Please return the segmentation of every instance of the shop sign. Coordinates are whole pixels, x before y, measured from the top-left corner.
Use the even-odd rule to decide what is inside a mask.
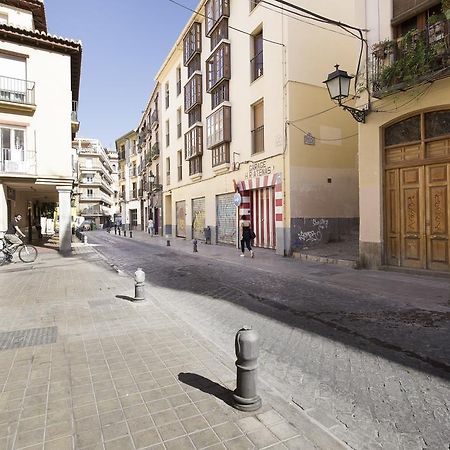
[[[249,165],[248,173],[246,173],[245,177],[248,178],[253,178],[261,176],[268,175],[272,174],[274,171],[274,166],[266,164],[266,161],[261,161],[259,162],[250,162]]]
[[[234,194],[233,199],[233,204],[237,207],[239,207],[241,205],[242,199],[241,195],[238,192]]]

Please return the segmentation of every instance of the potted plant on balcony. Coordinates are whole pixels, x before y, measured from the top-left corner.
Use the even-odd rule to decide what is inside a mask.
[[[388,55],[392,54],[395,44],[394,40],[387,39],[373,45],[372,48],[372,54],[377,58],[382,60],[386,58]]]
[[[450,0],[442,0],[441,5],[442,11],[445,16],[446,20],[450,20]]]

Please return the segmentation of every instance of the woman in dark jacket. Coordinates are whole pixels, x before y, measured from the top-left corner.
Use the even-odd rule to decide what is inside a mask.
[[[251,240],[254,238],[253,233],[251,228],[251,224],[250,220],[247,220],[245,215],[241,216],[240,227],[241,249],[242,252],[240,256],[244,258],[245,245],[249,251],[252,259],[254,257],[254,253],[251,246]]]

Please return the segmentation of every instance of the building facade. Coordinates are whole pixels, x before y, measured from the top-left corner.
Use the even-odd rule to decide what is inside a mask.
[[[322,81],[329,68],[333,52],[338,48],[343,54],[341,63],[355,68],[358,44],[353,38],[336,32],[335,28],[298,21],[294,15],[271,11],[254,1],[202,0],[157,73],[155,88],[138,128],[141,154],[147,170],[142,170],[143,217],[149,216],[151,207],[157,206],[165,234],[181,238],[205,240],[209,234],[212,243],[235,245],[238,241],[238,220],[243,214],[251,219],[256,236],[255,245],[276,250],[278,254],[290,254],[293,250],[338,238],[358,226],[357,126],[353,119],[329,108],[329,97]],[[355,4],[337,5],[310,1],[310,8],[339,20],[355,17]]]
[[[33,224],[45,218],[53,218],[56,210],[59,212],[59,223],[60,251],[71,251],[71,195],[73,182],[71,142],[79,126],[76,113],[79,89],[81,58],[81,43],[48,34],[43,2],[36,0],[1,0],[0,5],[0,215],[0,229],[5,230],[12,215],[22,213],[30,240]]]
[[[73,142],[73,147],[76,152],[77,183],[78,187],[76,197],[77,215],[93,221],[99,229],[106,223],[113,220],[116,213],[116,208],[118,188],[118,160],[117,153],[105,149],[97,139],[76,138]]]
[[[119,210],[116,222],[120,224],[127,229],[141,227],[141,216],[140,203],[138,195],[139,178],[138,173],[138,137],[136,131],[134,129],[116,140],[116,149],[118,154],[119,164],[119,193],[118,198]]]
[[[367,18],[370,75],[370,112],[365,123],[359,126],[360,205],[361,219],[360,242],[360,254],[365,263],[375,267],[384,265],[441,271],[449,271],[450,171],[450,46],[449,31],[450,7],[447,2],[432,1],[409,2],[401,0],[363,2],[359,11],[360,18]]]

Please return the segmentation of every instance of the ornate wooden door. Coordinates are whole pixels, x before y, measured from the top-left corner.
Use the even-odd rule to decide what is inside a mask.
[[[427,264],[428,268],[436,270],[449,270],[449,214],[450,164],[439,164],[426,166],[426,224],[427,246]]]
[[[426,268],[426,248],[424,212],[424,166],[400,169],[400,198],[401,244],[401,265],[405,267]]]
[[[385,202],[386,208],[385,212],[386,228],[386,264],[398,266],[400,265],[400,221],[399,174],[399,169],[386,170],[385,184]]]

